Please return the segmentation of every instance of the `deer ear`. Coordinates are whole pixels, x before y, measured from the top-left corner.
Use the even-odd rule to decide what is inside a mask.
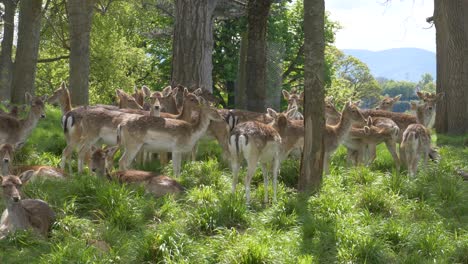
[[[395,95],[394,100],[395,102],[399,101],[402,95],[403,94],[400,94],[396,96]]]
[[[46,102],[46,101],[48,97],[47,95],[44,95],[40,97],[41,101]]]
[[[436,101],[438,101],[442,100],[445,95],[445,92],[440,92],[442,93],[438,93],[436,96]]]
[[[419,91],[416,93],[419,98],[424,100],[426,98],[425,94]]]
[[[370,126],[372,125],[373,121],[371,116],[369,116],[367,120],[367,125]]]
[[[20,174],[19,177],[23,184],[27,182],[27,181],[31,179],[31,178],[34,174],[34,170],[29,170],[27,171],[26,171]]]
[[[65,81],[62,81],[60,87],[62,88],[60,89],[66,90],[67,89]]]
[[[115,146],[107,148],[105,152],[107,157],[113,157],[118,149],[119,149],[119,146]]]
[[[184,97],[188,95],[189,92],[187,88],[184,88],[183,95]]]
[[[199,88],[197,89],[192,93],[198,96],[200,96],[204,93],[203,92],[202,88]]]
[[[303,90],[300,94],[300,100],[302,100],[303,102],[304,98],[304,92]]]
[[[272,118],[276,118],[277,116],[277,112],[271,108],[267,108],[267,112],[269,116],[270,115]]]
[[[288,118],[292,118],[295,114],[297,111],[297,107],[295,106],[296,107],[292,107],[286,114],[286,115]]]
[[[179,88],[177,87],[173,89],[172,90],[171,94],[173,97],[177,97],[178,91],[179,93]]]
[[[284,90],[282,90],[282,93],[285,100],[288,100],[290,96],[290,93],[288,91]]]
[[[28,92],[25,93],[25,98],[26,102],[32,103],[30,102],[32,102],[32,98],[33,98],[31,94]]]
[[[145,85],[143,85],[141,89],[144,95],[144,96],[148,97],[151,96],[151,90]]]
[[[168,96],[172,91],[173,90],[171,86],[169,86],[165,87],[162,91],[162,95],[164,96]]]
[[[410,103],[411,105],[410,109],[413,110],[417,110],[418,105],[417,104],[415,101],[411,101]]]
[[[366,135],[369,135],[370,133],[370,127],[368,126],[364,126],[364,131]]]

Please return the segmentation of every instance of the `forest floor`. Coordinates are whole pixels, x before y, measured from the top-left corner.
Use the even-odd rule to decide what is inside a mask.
[[[220,157],[220,149],[215,142],[203,142],[199,148],[198,161],[186,163],[178,180],[188,189],[184,194],[156,199],[145,193],[141,187],[126,186],[87,174],[70,176],[69,180],[37,180],[22,187],[26,197],[46,200],[57,214],[57,220],[48,239],[44,239],[30,232],[17,232],[0,241],[0,263],[346,263],[468,263],[468,184],[455,171],[459,168],[468,170],[467,137],[453,138],[442,138],[446,145],[439,146],[441,160],[421,169],[416,178],[407,178],[406,173],[396,174],[390,154],[383,146],[379,146],[377,159],[371,167],[345,168],[345,150],[341,147],[333,157],[330,176],[324,176],[322,190],[310,196],[298,194],[296,189],[299,161],[292,159],[285,161],[281,169],[277,202],[263,205],[263,182],[259,168],[253,180],[251,206],[246,208],[243,184],[244,169],[241,174],[237,192],[231,195],[231,175],[229,167]],[[65,143],[60,125],[60,111],[49,107],[46,119],[41,120],[21,152],[16,155],[16,163],[25,164],[57,165]],[[161,169],[155,164],[144,168],[165,173],[171,177],[171,165]],[[0,210],[5,209],[4,203],[0,200]]]

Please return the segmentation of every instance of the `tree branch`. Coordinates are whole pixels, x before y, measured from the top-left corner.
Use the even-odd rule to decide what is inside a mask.
[[[282,74],[282,78],[285,79],[289,76],[289,75],[295,68],[296,64],[297,64],[300,57],[300,56],[304,54],[304,44],[302,44],[299,49],[294,60],[292,60],[290,65],[288,67],[286,71]]]
[[[67,55],[62,55],[64,56],[55,57],[55,58],[39,59],[38,58],[37,63],[47,63],[61,60],[66,59],[67,59],[71,56]]]

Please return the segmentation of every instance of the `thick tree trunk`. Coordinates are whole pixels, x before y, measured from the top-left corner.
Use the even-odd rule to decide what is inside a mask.
[[[11,86],[13,66],[12,59],[12,53],[14,30],[14,18],[17,4],[17,0],[3,0],[4,8],[3,23],[3,38],[1,43],[0,66],[0,100],[11,100]]]
[[[238,109],[246,109],[246,69],[247,47],[247,34],[242,32],[241,37],[239,56],[239,60],[238,73],[236,85],[235,90],[235,107]]]
[[[41,23],[41,14],[42,0],[21,0],[19,6],[19,14],[18,37],[14,68],[12,84],[12,103],[25,103],[25,91],[34,94],[35,86],[34,87],[39,46],[39,42]]]
[[[457,135],[468,133],[468,15],[468,1],[464,0],[453,0],[449,1],[441,0],[434,0],[434,20],[436,28],[437,60],[437,92],[445,92],[445,96],[442,101],[438,103],[437,107],[435,128],[438,133]]]
[[[266,52],[267,45],[266,38],[268,17],[272,1],[273,0],[249,0],[247,8],[248,29],[247,54],[246,65],[247,109],[251,111],[261,112],[265,112],[266,100],[266,65],[267,61]]]
[[[201,87],[209,92],[213,91],[212,69],[213,69],[212,59],[213,45],[213,16],[215,8],[219,0],[175,0],[175,20],[173,36],[173,47],[172,72],[171,81],[173,86],[179,84],[190,87]]]
[[[74,105],[88,105],[89,101],[89,84],[90,62],[90,36],[93,14],[94,0],[68,0],[67,5],[69,18],[70,36],[70,74],[69,87],[71,95],[71,100]]]
[[[283,71],[282,66],[282,59],[284,55],[284,45],[281,43],[269,42],[267,50],[267,67],[266,74],[267,78],[266,83],[266,99],[265,106],[280,111],[280,106],[282,95],[281,91],[282,89],[282,75]]]
[[[304,24],[305,42],[304,89],[305,93],[304,108],[304,120],[305,130],[304,147],[301,165],[301,172],[298,187],[299,191],[308,191],[318,188],[321,183],[323,171],[323,159],[324,153],[323,138],[325,122],[324,115],[324,74],[325,70],[324,61],[324,51],[325,47],[324,34],[324,0],[310,0],[304,2]]]

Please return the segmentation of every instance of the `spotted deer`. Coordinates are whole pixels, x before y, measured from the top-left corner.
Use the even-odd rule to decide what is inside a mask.
[[[430,130],[423,125],[419,123],[417,124],[412,124],[407,127],[403,134],[403,138],[401,142],[401,146],[400,150],[401,156],[405,157],[405,162],[407,166],[408,170],[408,174],[412,177],[416,175],[418,167],[418,163],[422,155],[425,167],[426,166],[428,157],[431,149],[431,139]]]
[[[117,147],[105,148],[93,148],[91,156],[90,167],[93,172],[100,177],[106,177],[109,179],[113,179],[117,180],[121,183],[131,183],[142,184],[147,192],[152,194],[157,197],[159,197],[171,193],[180,193],[185,189],[175,180],[163,175],[159,175],[155,173],[151,172],[135,170],[128,170],[112,172],[114,155]]]
[[[20,190],[22,185],[28,181],[33,176],[34,171],[30,170],[24,172],[18,176],[12,175],[4,176],[0,176],[0,179],[3,191],[3,198],[6,204],[6,208],[3,212],[0,222],[0,238],[4,238],[9,233],[18,230],[24,230],[31,229],[40,234],[46,237],[55,220],[55,213],[46,202],[38,199],[22,199]]]
[[[244,158],[247,162],[247,173],[245,179],[246,204],[250,204],[250,183],[258,165],[260,162],[263,175],[264,183],[264,202],[268,204],[268,167],[271,166],[273,177],[273,200],[276,201],[277,178],[279,171],[281,159],[280,155],[282,139],[278,131],[273,126],[254,121],[249,121],[238,124],[232,131],[229,141],[230,160],[233,177],[232,186],[232,192],[236,192],[236,187],[238,180],[238,175],[241,163]]]
[[[270,108],[266,108],[268,113],[274,120],[270,125],[277,130],[281,137],[280,162],[287,158],[291,151],[295,149],[302,151],[304,143],[304,124],[303,120],[296,120],[295,112],[298,110],[294,107],[285,113],[278,113],[274,110]]]
[[[27,138],[36,126],[40,118],[45,118],[45,107],[44,103],[46,99],[46,96],[38,97],[33,96],[29,93],[25,93],[26,101],[30,106],[30,111],[25,119],[19,119],[6,115],[0,115],[0,144],[7,143],[14,145],[25,142]]]
[[[198,120],[193,123],[182,120],[158,117],[144,116],[133,119],[124,120],[118,127],[118,138],[123,154],[119,162],[119,170],[126,170],[135,156],[141,148],[151,151],[163,151],[172,152],[174,173],[177,177],[180,174],[182,153],[189,152],[195,144],[205,133],[211,121],[221,121],[222,119],[216,110],[206,106],[201,106]]]
[[[351,129],[353,124],[364,124],[366,121],[363,116],[360,109],[357,107],[357,103],[352,103],[350,100],[345,106],[342,112],[340,120],[336,125],[330,125],[326,124],[325,128],[324,139],[324,170],[328,175],[329,169],[329,163],[331,155],[333,154],[338,147],[346,138]]]
[[[295,89],[294,89],[290,91],[292,92],[285,91],[287,90],[282,90],[282,93],[284,98],[288,103],[287,110],[285,111],[289,111],[295,108],[298,110],[294,112],[294,116],[292,116],[292,119],[297,120],[302,120],[304,119],[303,115],[299,111],[303,106],[304,96],[304,92],[301,92],[299,95]]]
[[[391,96],[385,95],[384,97],[379,103],[375,109],[378,110],[388,111],[392,111],[394,104],[398,102],[400,99],[402,95],[401,94],[394,97],[389,97]]]

